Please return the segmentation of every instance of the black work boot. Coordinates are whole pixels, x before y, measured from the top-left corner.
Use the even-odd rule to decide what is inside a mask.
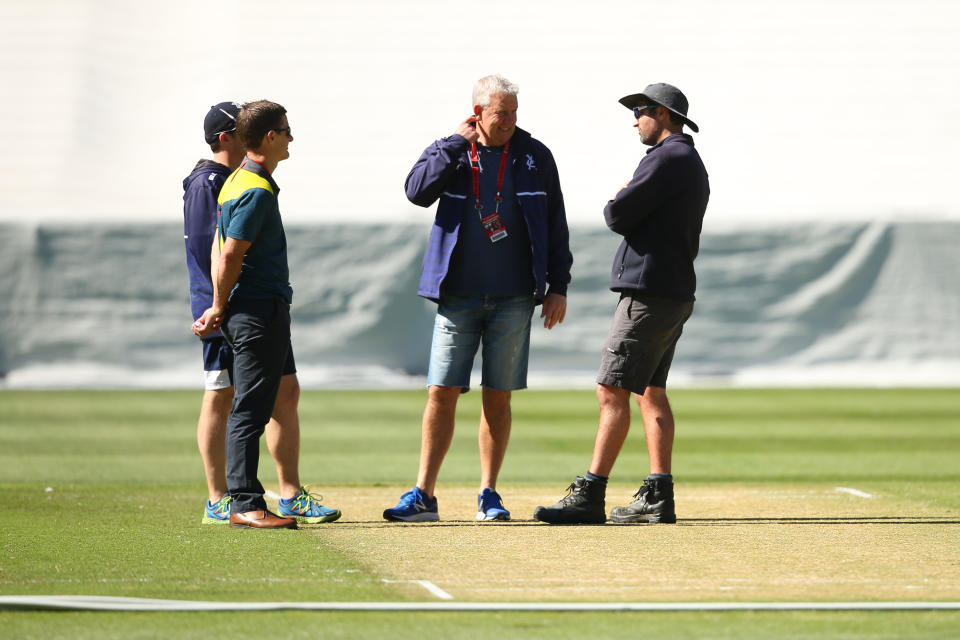
[[[676,519],[674,498],[672,481],[665,479],[652,479],[648,477],[634,496],[635,501],[627,506],[616,507],[611,511],[610,518],[613,522],[624,523],[675,523]]]
[[[533,515],[534,519],[553,524],[602,524],[606,521],[605,504],[605,486],[598,482],[592,482],[579,475],[571,485],[567,488],[568,494],[557,503],[550,507],[538,506]]]

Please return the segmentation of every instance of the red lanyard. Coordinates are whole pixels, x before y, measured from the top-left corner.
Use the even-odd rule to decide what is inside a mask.
[[[479,158],[475,142],[471,144],[470,158],[472,170],[473,191],[475,198],[475,207],[479,214],[482,210],[479,182],[480,171]],[[505,172],[508,160],[509,145],[509,139],[503,147],[498,173],[497,184],[497,191],[495,199],[496,204],[495,213],[498,213],[502,197],[501,192],[504,180]]]

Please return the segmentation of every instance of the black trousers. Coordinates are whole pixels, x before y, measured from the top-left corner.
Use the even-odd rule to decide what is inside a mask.
[[[222,331],[234,353],[233,379],[234,398],[226,429],[227,490],[231,498],[231,513],[237,513],[266,509],[263,487],[258,478],[260,439],[272,414],[290,344],[290,322],[289,307],[282,299],[232,301],[226,315]]]

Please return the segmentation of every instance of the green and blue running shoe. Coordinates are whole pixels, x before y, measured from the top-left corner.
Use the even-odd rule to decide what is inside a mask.
[[[230,510],[229,505],[232,499],[229,495],[225,495],[215,503],[207,501],[203,518],[201,524],[229,524]]]
[[[320,502],[322,496],[310,494],[306,487],[301,486],[298,494],[289,499],[279,499],[278,514],[283,517],[293,518],[302,523],[314,524],[318,523],[333,522],[341,517],[341,510],[321,506]]]

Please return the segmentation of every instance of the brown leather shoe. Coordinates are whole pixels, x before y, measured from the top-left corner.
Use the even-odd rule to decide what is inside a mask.
[[[279,529],[285,528],[288,529],[297,529],[297,524],[295,520],[290,518],[281,517],[267,510],[248,511],[247,512],[230,514],[230,527],[236,528]]]

